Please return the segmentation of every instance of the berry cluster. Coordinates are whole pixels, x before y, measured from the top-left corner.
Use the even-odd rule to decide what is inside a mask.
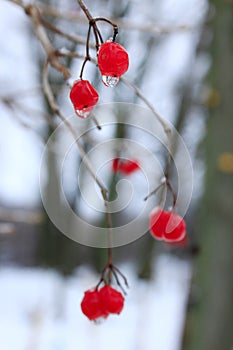
[[[109,285],[105,285],[100,289],[89,290],[85,292],[84,296],[81,303],[81,308],[83,313],[89,320],[93,320],[95,321],[101,318],[107,318],[111,314],[120,314],[124,306],[124,296],[118,291]]]
[[[105,85],[109,87],[113,87],[117,85],[120,77],[127,71],[129,64],[128,54],[124,48],[119,44],[109,40],[100,45],[99,49],[97,52],[98,66],[100,71],[102,75],[102,80]],[[98,93],[88,80],[83,80],[82,77],[83,67],[82,69],[79,80],[75,81],[71,89],[70,94],[70,98],[75,110],[76,114],[81,118],[85,118],[89,117],[95,105],[97,104],[99,97]],[[90,60],[89,53],[86,60]]]
[[[186,235],[186,225],[182,217],[176,214],[172,211],[167,211],[163,210],[159,207],[156,207],[150,214],[149,224],[149,228],[152,236],[158,240],[163,241],[170,243],[175,242],[179,242],[185,239]]]

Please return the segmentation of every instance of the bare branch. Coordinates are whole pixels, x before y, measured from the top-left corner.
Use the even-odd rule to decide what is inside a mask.
[[[21,119],[19,115],[21,113],[25,115],[26,116],[30,115],[37,116],[37,117],[45,119],[50,126],[55,129],[58,125],[51,119],[49,115],[43,112],[30,107],[18,102],[15,98],[11,97],[0,96],[0,102],[4,104],[11,112],[12,113],[14,113],[14,117],[16,117],[21,126],[22,126],[33,131],[34,132],[39,136],[36,130],[30,125],[26,123],[22,120]],[[16,93],[17,97],[18,99],[18,95]]]
[[[118,26],[124,29],[130,30],[134,30],[154,34],[164,34],[179,31],[189,31],[193,28],[185,24],[177,26],[164,26],[153,23],[147,24],[139,24],[131,21],[127,19],[127,20],[120,19],[110,18],[111,22],[115,22]],[[80,23],[86,23],[86,18],[81,14],[69,11],[62,11],[56,8],[40,3],[39,2],[38,6],[43,14],[62,19],[69,21],[77,21]]]
[[[59,28],[55,26],[43,19],[41,19],[41,22],[44,26],[45,27],[51,31],[52,31],[57,34],[64,37],[73,42],[77,44],[87,45],[86,44],[86,39],[81,37],[70,34]],[[92,43],[90,43],[89,46],[90,47],[94,49],[95,47],[96,46]]]
[[[152,112],[163,128],[168,140],[168,149],[171,150],[171,130],[169,126],[166,122],[155,109],[154,107],[143,94],[132,82],[129,82],[126,78],[120,77],[121,81],[126,85],[132,90],[133,90],[136,95],[143,101]]]
[[[56,69],[61,72],[65,79],[66,79],[70,78],[70,74],[66,67],[61,63],[60,63],[55,54],[55,51],[42,24],[41,20],[41,16],[39,11],[37,7],[34,5],[29,5],[25,7],[25,12],[31,17],[34,27],[35,33],[37,37],[44,49],[48,57],[48,59],[51,65]]]
[[[107,190],[103,184],[100,180],[96,175],[94,170],[87,156],[85,151],[77,137],[76,133],[72,126],[61,112],[58,105],[57,104],[51,88],[48,79],[48,62],[46,62],[43,69],[43,87],[45,95],[46,96],[50,106],[55,114],[57,114],[60,119],[62,120],[69,130],[73,136],[76,144],[78,148],[83,161],[86,167],[93,178],[99,187],[101,191],[101,193],[103,192],[107,192]]]
[[[63,75],[65,79],[69,79],[70,78],[70,74],[66,67],[61,63],[59,61],[55,54],[56,52],[43,26],[40,12],[36,5],[33,4],[25,5],[22,0],[7,0],[14,3],[18,5],[23,8],[26,14],[31,18],[35,33],[36,36],[39,41],[44,49],[48,57],[48,59],[51,65]]]

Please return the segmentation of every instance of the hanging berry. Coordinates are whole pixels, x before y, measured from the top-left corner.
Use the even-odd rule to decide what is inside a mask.
[[[109,87],[113,87],[117,85],[120,77],[128,70],[129,62],[128,54],[124,48],[119,44],[111,41],[107,41],[100,46],[98,53],[98,64],[100,71],[102,75],[102,80],[105,85]]]
[[[100,318],[106,318],[108,315],[103,306],[101,300],[98,290],[89,290],[85,292],[84,297],[81,303],[81,309],[84,315],[88,317],[89,320],[96,320]]]
[[[140,169],[140,168],[139,164],[137,160],[123,160],[118,158],[114,158],[112,164],[112,168],[113,172],[117,172],[121,173],[125,175],[129,175],[134,172]]]
[[[180,241],[185,238],[186,232],[186,226],[184,220],[180,216],[176,214],[172,211],[167,211],[163,210],[159,207],[157,207],[150,213],[149,228],[152,236],[158,240],[162,240],[166,242],[176,242]]]
[[[107,313],[116,314],[120,314],[123,308],[124,304],[124,298],[122,294],[118,291],[109,285],[106,285],[99,290],[99,295],[105,310]]]
[[[95,290],[90,290],[86,291],[83,298],[81,302],[81,309],[84,315],[91,321],[95,321],[101,318],[107,318],[109,314],[120,314],[124,306],[124,298],[122,294],[118,291],[109,285],[105,285],[99,290],[93,289]]]
[[[84,80],[80,79],[80,80],[75,81],[71,89],[70,94],[70,98],[75,110],[75,113],[81,118],[86,118],[90,116],[92,110],[97,103],[99,98],[99,96],[96,90],[95,89],[88,80]]]

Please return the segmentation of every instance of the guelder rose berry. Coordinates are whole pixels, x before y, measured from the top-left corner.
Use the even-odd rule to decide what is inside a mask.
[[[73,104],[76,114],[81,118],[86,118],[90,115],[92,110],[97,103],[99,98],[99,96],[97,92],[94,87],[93,87],[89,81],[80,79],[80,80],[75,81],[71,89],[70,93],[70,97],[71,101]]]
[[[128,54],[124,48],[119,44],[111,41],[107,41],[100,46],[98,53],[98,64],[100,71],[102,75],[102,79],[104,84],[109,87],[112,87],[116,86],[119,80],[120,76],[124,74],[128,70],[129,62]]]
[[[100,289],[99,292],[100,298],[104,307],[105,311],[108,313],[116,314],[120,314],[123,308],[124,304],[124,298],[122,294],[120,292],[113,288],[109,285],[106,285]]]
[[[172,211],[167,211],[163,210],[159,207],[155,207],[150,214],[149,224],[149,228],[152,236],[158,240],[162,240],[166,242],[177,242],[183,240],[186,234],[186,225],[182,217],[176,214]]]
[[[84,315],[88,317],[89,320],[96,320],[102,317],[105,318],[109,315],[108,314],[105,310],[102,304],[99,293],[97,290],[89,290],[85,292],[85,293],[81,303],[81,308]]]
[[[112,168],[113,172],[117,172],[121,173],[125,175],[129,175],[134,172],[140,169],[140,168],[139,164],[137,160],[123,160],[118,158],[114,158],[112,164]]]

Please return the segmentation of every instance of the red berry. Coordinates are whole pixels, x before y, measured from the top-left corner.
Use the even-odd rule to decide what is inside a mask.
[[[176,242],[180,241],[185,238],[186,232],[186,226],[184,220],[178,215],[171,211],[165,211],[158,207],[157,207],[150,213],[149,228],[151,233],[153,237],[159,240],[163,240],[167,242]]]
[[[140,169],[139,165],[137,161],[133,160],[134,161],[127,161],[120,163],[119,167],[119,171],[124,174],[127,175],[128,175]]]
[[[118,171],[119,163],[119,158],[115,158],[114,160],[113,158],[112,167],[113,172],[117,172]]]
[[[108,313],[116,314],[120,314],[123,308],[124,304],[124,298],[122,294],[120,292],[113,288],[109,285],[106,285],[100,289],[99,292],[100,297],[105,310]]]
[[[169,211],[169,217],[164,234],[164,241],[169,242],[175,242],[180,241],[185,237],[186,233],[186,226],[184,220],[178,215],[177,215],[171,211],[170,213]]]
[[[125,160],[125,161],[118,158],[116,158],[113,160],[112,167],[113,172],[119,172],[125,175],[129,175],[134,172],[140,169],[139,162],[138,164],[137,160]]]
[[[90,114],[93,108],[97,103],[99,98],[98,94],[94,87],[91,85],[89,81],[80,79],[80,80],[75,81],[71,89],[70,94],[70,98],[73,104],[76,113],[79,117],[83,118],[87,118]]]
[[[152,235],[152,236],[158,240],[163,240],[163,233],[165,230],[167,219],[167,213],[159,208],[160,207],[155,207],[150,214],[149,221],[149,228]]]
[[[81,308],[84,315],[88,317],[89,320],[95,320],[101,317],[107,318],[108,314],[102,304],[99,293],[97,290],[89,290],[85,292],[85,293],[81,303]]]
[[[111,41],[107,41],[101,45],[98,54],[98,65],[102,75],[102,79],[105,85],[112,87],[117,85],[120,76],[124,74],[128,70],[129,62],[128,54],[124,48],[119,44]]]

